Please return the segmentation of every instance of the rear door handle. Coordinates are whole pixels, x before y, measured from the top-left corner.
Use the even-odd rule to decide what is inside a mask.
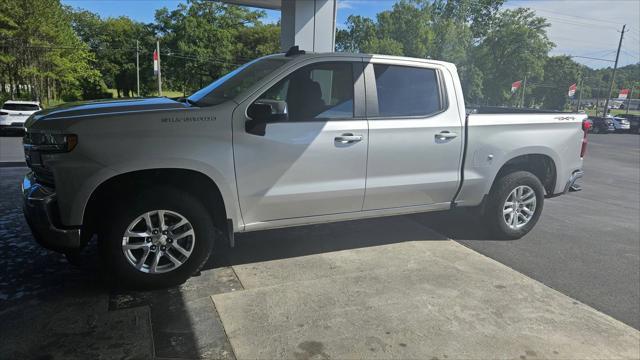
[[[450,140],[455,138],[459,135],[456,133],[451,132],[444,130],[446,131],[441,131],[440,133],[436,134],[435,135],[436,140],[443,141]]]
[[[362,140],[362,135],[355,135],[351,133],[346,133],[341,135],[334,138],[334,142],[342,144],[354,143],[358,142]]]

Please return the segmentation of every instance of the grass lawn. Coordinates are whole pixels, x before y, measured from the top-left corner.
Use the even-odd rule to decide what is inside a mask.
[[[180,91],[165,90],[167,91],[163,91],[163,96],[171,98],[176,97],[182,97],[184,94]],[[116,89],[108,89],[108,91],[112,94],[114,99],[117,99],[117,93]],[[149,96],[157,96],[157,92],[153,94]]]
[[[610,111],[609,109],[609,114],[615,116],[619,114],[623,114],[627,113],[627,109],[611,109]],[[589,109],[585,112],[590,116],[594,116],[597,114],[596,113],[595,109]],[[633,114],[640,115],[640,111],[638,110],[629,110],[629,114]],[[602,116],[602,109],[598,109],[598,116]]]
[[[65,102],[59,99],[51,100],[47,103],[46,102],[41,105],[45,108],[50,108],[58,106],[64,104]],[[163,91],[163,96],[169,98],[182,97],[183,93],[179,91],[173,91],[169,90],[167,91]],[[112,94],[113,98],[111,99],[105,99],[108,100],[117,100],[117,93],[116,89],[107,89]],[[156,96],[158,94],[153,94],[149,97]],[[126,98],[119,98],[122,99],[128,99]]]

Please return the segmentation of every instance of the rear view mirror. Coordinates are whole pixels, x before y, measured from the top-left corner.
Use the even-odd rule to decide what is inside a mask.
[[[256,135],[263,136],[265,135],[266,127],[267,123],[282,122],[288,121],[287,105],[285,101],[269,100],[260,100],[250,105],[247,110],[247,115],[250,119],[245,122],[245,128],[246,132]]]

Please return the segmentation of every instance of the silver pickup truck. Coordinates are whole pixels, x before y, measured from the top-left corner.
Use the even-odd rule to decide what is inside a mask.
[[[474,207],[497,238],[520,238],[531,230],[540,217],[545,197],[558,196],[578,187],[573,183],[580,177],[588,127],[585,115],[561,113],[519,113],[478,109],[467,115],[456,67],[450,63],[423,59],[343,53],[311,54],[293,51],[261,58],[245,64],[185,99],[152,98],[67,105],[35,113],[27,122],[23,148],[30,171],[23,180],[24,211],[35,238],[45,247],[73,255],[95,234],[109,274],[121,284],[139,288],[166,286],[183,282],[203,265],[214,248],[214,240],[233,242],[234,233],[282,227],[467,207]]]

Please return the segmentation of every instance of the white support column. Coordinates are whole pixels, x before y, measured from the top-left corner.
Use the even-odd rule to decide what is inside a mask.
[[[331,52],[335,51],[336,14],[337,6],[337,0],[282,0],[281,7],[281,42],[282,50],[286,51],[292,46],[297,45],[303,50],[315,52]]]

